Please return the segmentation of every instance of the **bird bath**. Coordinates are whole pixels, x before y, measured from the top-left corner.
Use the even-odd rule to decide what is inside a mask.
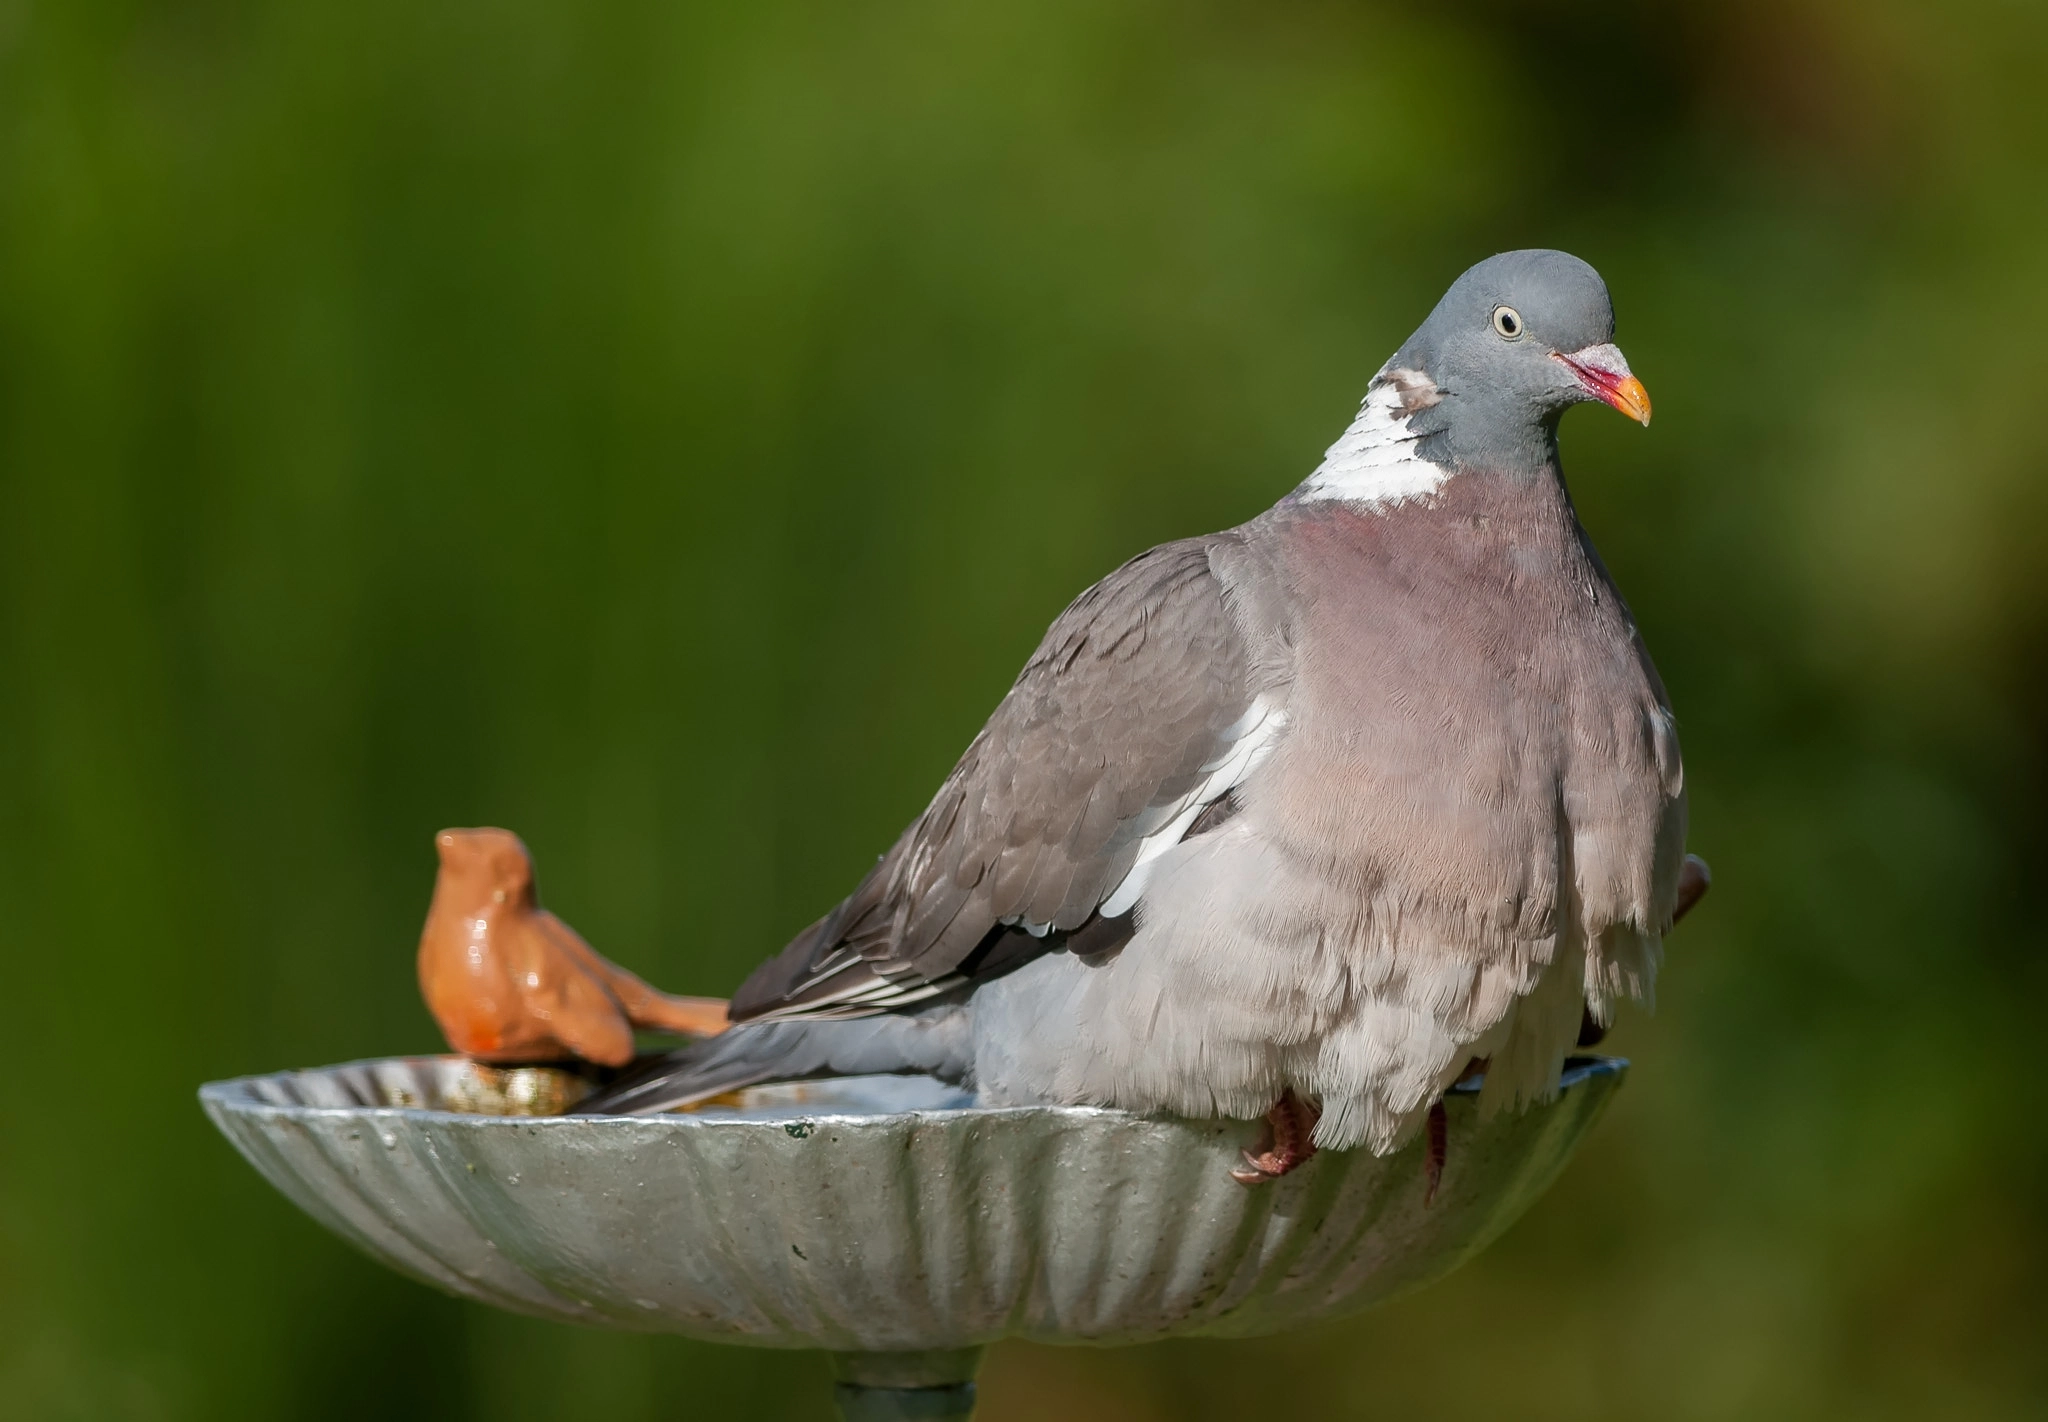
[[[1179,1335],[1254,1336],[1350,1313],[1445,1274],[1497,1236],[1551,1183],[1621,1080],[1625,1061],[1575,1057],[1552,1103],[1483,1120],[1470,1087],[1448,1098],[1448,1163],[1428,1204],[1421,1143],[1383,1160],[1362,1152],[1325,1152],[1285,1179],[1248,1189],[1229,1177],[1255,1125],[1156,1118],[1091,1108],[981,1108],[965,1093],[923,1077],[872,1077],[755,1088],[728,1107],[652,1117],[566,1117],[580,1083],[552,1069],[487,1070],[455,1056],[383,1060],[210,1083],[199,1093],[207,1114],[262,1174],[314,1218],[396,1270],[463,1297],[546,1319],[757,1346],[832,1351],[847,1419],[968,1417],[981,1347],[1004,1336],[1054,1343],[1128,1343]]]

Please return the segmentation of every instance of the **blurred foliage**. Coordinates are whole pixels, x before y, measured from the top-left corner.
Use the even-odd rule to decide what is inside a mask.
[[[1136,549],[1252,516],[1311,469],[1377,367],[1464,265],[1506,246],[1562,245],[1603,269],[1659,417],[1647,434],[1597,408],[1565,423],[1573,488],[1667,675],[1686,735],[1696,834],[1719,888],[1673,943],[1659,1014],[1629,1017],[1612,1042],[1638,1063],[1628,1091],[1558,1188],[1495,1249],[1450,1281],[1376,1314],[1293,1338],[1113,1351],[998,1348],[985,1374],[990,1422],[1026,1418],[2023,1418],[2048,1410],[2048,1164],[2040,1067],[2048,622],[2043,333],[2048,330],[2048,9],[2020,0],[1723,0],[1666,6],[1227,4],[1070,0],[964,5],[138,4],[0,0],[0,919],[15,1084],[0,1103],[0,1416],[40,1419],[822,1417],[819,1360],[551,1328],[455,1303],[371,1266],[295,1212],[213,1135],[191,1098],[203,1078],[437,1046],[409,962],[443,824],[509,824],[534,846],[548,902],[603,949],[677,990],[722,990],[837,896],[916,810],[1066,599]]]

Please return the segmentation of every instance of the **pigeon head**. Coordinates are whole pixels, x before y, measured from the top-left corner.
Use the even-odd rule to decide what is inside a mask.
[[[1534,249],[1503,253],[1478,263],[1460,276],[1388,366],[1425,374],[1441,398],[1415,416],[1410,428],[1424,437],[1423,453],[1440,462],[1513,470],[1548,462],[1558,418],[1571,405],[1596,399],[1647,425],[1651,415],[1648,395],[1613,342],[1614,315],[1607,287],[1593,267],[1562,251]]]

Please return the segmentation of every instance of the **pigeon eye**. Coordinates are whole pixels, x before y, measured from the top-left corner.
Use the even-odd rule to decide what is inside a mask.
[[[1514,308],[1504,305],[1494,308],[1492,314],[1492,325],[1499,335],[1507,339],[1515,339],[1523,333],[1524,324],[1520,315]]]

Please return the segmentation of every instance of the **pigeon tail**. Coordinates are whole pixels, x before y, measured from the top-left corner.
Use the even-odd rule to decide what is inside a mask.
[[[645,1115],[691,1106],[730,1091],[769,1082],[880,1074],[928,1074],[959,1085],[969,1082],[972,1058],[968,1011],[955,1004],[914,1014],[892,1014],[850,1019],[790,1020],[739,1024],[718,1037],[677,1050],[637,1067],[578,1104],[576,1115]]]

